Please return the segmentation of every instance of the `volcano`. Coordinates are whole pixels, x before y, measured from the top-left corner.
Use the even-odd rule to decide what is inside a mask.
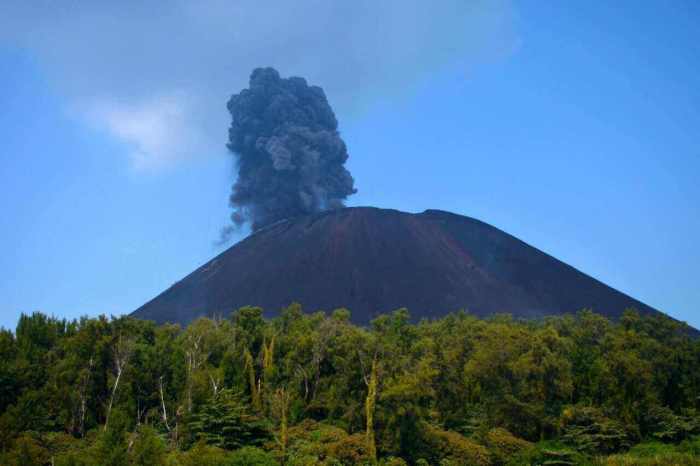
[[[248,305],[261,306],[268,317],[293,302],[299,302],[306,311],[331,310],[342,307],[349,309],[355,323],[366,324],[376,315],[403,307],[408,308],[414,319],[440,317],[450,312],[464,309],[481,317],[499,313],[509,313],[516,317],[535,318],[589,309],[616,320],[626,309],[633,308],[642,313],[659,313],[655,309],[614,289],[510,235],[479,220],[438,210],[430,210],[417,214],[378,208],[356,207],[330,211],[279,222],[257,231],[199,268],[135,311],[132,315],[140,319],[186,324],[200,316],[227,315],[237,308]]]

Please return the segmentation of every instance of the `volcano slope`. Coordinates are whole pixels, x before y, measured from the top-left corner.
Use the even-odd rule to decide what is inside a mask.
[[[417,214],[367,207],[355,207],[326,212],[277,223],[256,232],[202,266],[133,313],[134,317],[162,322],[186,324],[201,316],[228,316],[231,311],[246,305],[261,306],[269,317],[292,302],[299,302],[306,311],[331,310],[341,307],[350,309],[354,323],[366,324],[377,314],[406,306],[414,319],[439,317],[462,308],[478,316],[510,312],[514,317],[533,318],[578,311],[587,308],[614,319],[619,318],[625,309],[634,308],[641,313],[659,313],[652,308],[614,289],[504,232],[478,220],[438,210],[430,210]]]

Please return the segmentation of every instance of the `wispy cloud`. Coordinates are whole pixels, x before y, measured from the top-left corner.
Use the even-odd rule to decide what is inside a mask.
[[[82,113],[92,122],[124,142],[129,148],[129,157],[133,167],[140,171],[152,171],[196,154],[204,154],[209,148],[200,133],[198,123],[191,120],[191,106],[187,98],[180,94],[172,94],[135,102],[121,102],[110,100],[97,101]]]
[[[157,169],[186,158],[223,152],[228,120],[225,104],[230,95],[245,86],[252,67],[275,66],[284,75],[301,75],[324,87],[342,122],[343,117],[388,92],[401,92],[441,66],[458,66],[466,72],[479,61],[508,53],[517,42],[513,26],[513,10],[508,0],[403,0],[336,2],[305,0],[267,4],[252,0],[219,0],[152,2],[77,1],[73,2],[6,0],[0,5],[0,41],[23,48],[34,55],[58,91],[64,94],[89,124],[104,128],[125,144],[133,166],[138,169]]]

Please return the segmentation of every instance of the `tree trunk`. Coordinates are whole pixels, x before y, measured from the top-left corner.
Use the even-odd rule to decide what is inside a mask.
[[[106,431],[109,419],[116,395],[121,377],[130,359],[132,348],[132,341],[128,339],[124,339],[121,334],[113,347],[116,370],[116,377],[105,418],[104,430]]]
[[[370,377],[368,383],[368,392],[365,404],[366,414],[366,438],[368,453],[373,464],[376,463],[376,448],[374,432],[373,419],[375,409],[377,390],[378,379],[377,372],[377,358],[375,356],[372,362]]]
[[[203,355],[201,344],[203,335],[190,335],[188,338],[188,343],[189,347],[186,352],[187,360],[187,411],[192,412],[192,403],[193,375],[200,365],[200,358],[202,363],[206,360],[206,356]]]
[[[120,379],[122,372],[121,367],[118,371],[112,391],[107,411],[105,419],[104,430],[107,431],[108,423],[111,411]]]
[[[220,382],[219,378],[215,379],[214,378],[210,373],[209,375],[210,381],[212,385],[213,395],[215,398],[218,394],[219,386]]]
[[[193,358],[192,354],[188,352],[187,355],[188,360],[187,363],[187,411],[188,413],[192,411],[192,384],[193,362]]]
[[[78,426],[78,430],[81,437],[85,436],[84,435],[84,427],[85,419],[87,408],[87,390],[92,371],[94,364],[94,359],[95,358],[91,357],[89,363],[87,372],[83,378],[79,393],[80,399],[80,414]]]
[[[258,385],[256,382],[256,378],[255,369],[252,356],[250,352],[246,349],[244,354],[245,362],[245,368],[248,372],[249,383],[250,387],[251,395],[251,400],[253,405],[258,413],[260,413],[262,409],[261,400]]]
[[[286,459],[288,439],[287,412],[288,406],[288,395],[285,391],[281,394],[283,398],[282,403],[281,428],[280,434],[281,438],[282,453],[283,463],[285,463]]]
[[[159,389],[161,401],[162,411],[162,418],[166,428],[170,433],[170,428],[168,422],[166,406],[164,400],[163,380],[163,376],[159,376]]]

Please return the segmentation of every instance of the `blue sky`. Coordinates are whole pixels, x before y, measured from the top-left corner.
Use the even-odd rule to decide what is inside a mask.
[[[54,3],[5,2],[0,8],[0,168],[2,227],[0,231],[0,325],[13,328],[19,313],[38,310],[66,317],[129,312],[222,250],[215,242],[229,215],[227,199],[233,179],[231,160],[224,150],[227,128],[226,99],[243,87],[253,66],[275,65],[283,75],[301,75],[326,89],[350,152],[348,164],[359,191],[348,204],[387,207],[416,212],[435,207],[482,219],[672,316],[700,327],[700,287],[696,276],[700,260],[700,48],[700,6],[695,2],[570,2],[444,1],[438,9],[422,1],[353,2],[346,7],[310,0],[271,10],[248,0],[237,3],[209,0],[202,2],[170,2],[156,13],[136,2],[130,8],[114,2],[73,2],[68,10]]]

